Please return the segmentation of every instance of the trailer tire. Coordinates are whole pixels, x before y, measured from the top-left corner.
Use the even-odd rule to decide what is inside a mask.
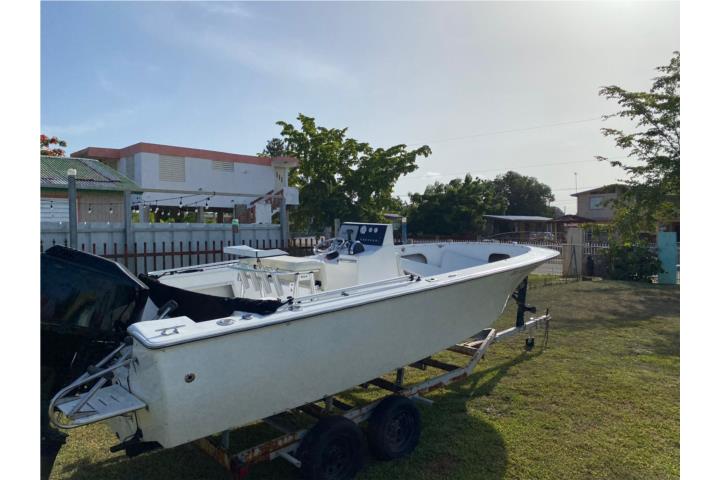
[[[393,395],[380,402],[373,412],[368,422],[367,437],[371,452],[380,460],[393,460],[408,455],[415,449],[419,442],[421,427],[420,415],[419,411],[413,402],[405,397]]]
[[[301,473],[304,478],[311,480],[349,480],[355,477],[364,465],[366,450],[365,440],[361,430],[353,421],[341,416],[331,416],[322,419],[304,436],[298,449],[297,456],[301,463]]]

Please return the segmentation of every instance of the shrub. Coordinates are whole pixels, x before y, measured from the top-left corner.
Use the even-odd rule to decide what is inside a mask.
[[[645,243],[611,243],[609,247],[604,253],[604,259],[607,265],[609,278],[615,280],[620,280],[641,281],[650,282],[653,276],[657,275],[662,272],[661,263],[654,249]]]

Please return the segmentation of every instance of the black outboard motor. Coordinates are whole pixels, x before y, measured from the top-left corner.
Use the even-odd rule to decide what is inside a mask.
[[[83,373],[85,366],[106,355],[122,340],[129,325],[140,320],[148,297],[148,287],[142,283],[120,264],[95,255],[60,246],[53,246],[41,255],[41,432],[42,478],[48,478],[55,458],[64,441],[65,434],[50,428],[47,416],[48,404],[53,395],[66,384]]]

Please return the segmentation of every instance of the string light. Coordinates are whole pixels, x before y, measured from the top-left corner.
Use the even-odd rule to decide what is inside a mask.
[[[114,212],[113,208],[111,205],[109,209],[109,213],[111,216]]]
[[[90,204],[88,208],[88,214],[92,214],[92,204]]]

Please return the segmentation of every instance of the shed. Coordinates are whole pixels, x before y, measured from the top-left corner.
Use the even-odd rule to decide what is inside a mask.
[[[142,193],[142,189],[130,179],[108,166],[96,160],[83,158],[41,156],[40,186],[41,194],[41,221],[57,222],[68,221],[69,215],[67,170],[72,168],[76,170],[77,204],[78,222],[122,222],[125,214],[124,194]]]
[[[526,239],[514,237],[527,237],[533,234],[551,232],[551,224],[552,218],[542,216],[520,215],[484,215],[483,217],[487,220],[485,228],[485,235],[489,237],[495,237],[502,238],[502,236],[513,237],[513,239]]]

